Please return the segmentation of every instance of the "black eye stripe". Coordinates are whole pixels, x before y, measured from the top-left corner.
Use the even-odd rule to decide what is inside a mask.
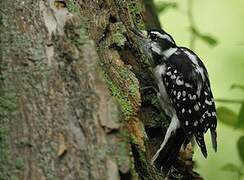
[[[155,32],[157,31],[153,31],[149,33],[148,38],[150,38],[152,40],[158,40],[159,39],[165,42],[169,42],[173,44],[175,44],[175,43],[171,36],[165,33]]]
[[[151,32],[150,37],[152,40],[153,40],[158,38],[156,34],[152,33]]]

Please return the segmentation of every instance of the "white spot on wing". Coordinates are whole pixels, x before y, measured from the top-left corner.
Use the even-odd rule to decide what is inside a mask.
[[[196,127],[198,125],[198,121],[195,121],[193,125]]]
[[[179,85],[183,85],[184,83],[184,81],[182,80],[180,80],[180,76],[177,76],[176,80],[176,84]]]
[[[187,87],[191,87],[190,88],[192,87],[189,83],[185,83],[186,88]]]
[[[173,73],[173,75],[171,75],[171,79],[176,79],[176,77]]]
[[[208,117],[211,117],[211,112],[210,114],[207,110],[207,113]]]
[[[181,94],[180,90],[177,94],[177,99],[180,99]]]
[[[197,103],[194,107],[195,112],[196,111],[199,111],[199,107]]]
[[[185,97],[186,95],[186,91],[182,91],[182,96]]]
[[[188,94],[189,99],[192,100],[196,100],[196,95],[194,95]]]
[[[192,99],[192,95],[190,94],[188,94],[189,99]]]
[[[205,102],[206,104],[211,106],[213,102],[210,100],[209,102],[206,98]]]
[[[171,76],[171,71],[168,71],[166,74],[166,75]]]

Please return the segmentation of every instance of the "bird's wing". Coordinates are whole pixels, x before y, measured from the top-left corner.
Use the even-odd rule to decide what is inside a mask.
[[[167,93],[175,109],[180,122],[186,134],[190,137],[194,135],[198,144],[200,147],[204,156],[207,157],[207,152],[205,144],[203,135],[209,128],[215,130],[216,128],[216,112],[212,94],[206,69],[202,63],[199,67],[194,63],[189,55],[184,53],[180,53],[172,56],[170,58],[166,63],[166,72],[162,77],[164,82]],[[201,61],[198,58],[197,61]]]

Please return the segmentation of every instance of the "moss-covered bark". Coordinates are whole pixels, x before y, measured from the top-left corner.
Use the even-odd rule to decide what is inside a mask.
[[[153,85],[149,63],[140,50],[140,46],[130,29],[133,25],[142,30],[146,27],[159,27],[158,22],[150,7],[146,8],[144,3],[139,0],[103,0],[95,1],[69,0],[65,1],[49,0],[24,0],[1,1],[1,22],[0,99],[0,179],[51,179],[107,179],[111,180],[122,179],[163,179],[161,174],[156,171],[150,164],[150,159],[163,138],[164,125],[168,124],[156,101],[155,92],[151,91],[143,92],[139,88]],[[180,170],[181,177],[192,177],[192,168]],[[183,164],[179,167],[190,167]]]

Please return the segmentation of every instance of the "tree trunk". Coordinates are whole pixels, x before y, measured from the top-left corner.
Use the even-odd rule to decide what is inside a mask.
[[[145,19],[147,23],[146,27],[158,27],[159,24],[155,15],[151,10],[152,6],[145,8],[145,4],[139,0],[75,0],[62,1],[58,0],[2,0],[1,5],[1,20],[0,99],[0,180],[17,179],[25,180],[84,179],[104,180],[129,179],[163,179],[162,175],[150,165],[150,160],[164,137],[165,128],[168,123],[156,101],[154,90],[140,91],[142,87],[153,86],[152,76],[147,58],[143,54],[130,28],[134,26],[141,29],[145,29]],[[178,171],[173,173],[168,177],[179,176],[186,179],[194,176],[191,160],[178,162]]]

